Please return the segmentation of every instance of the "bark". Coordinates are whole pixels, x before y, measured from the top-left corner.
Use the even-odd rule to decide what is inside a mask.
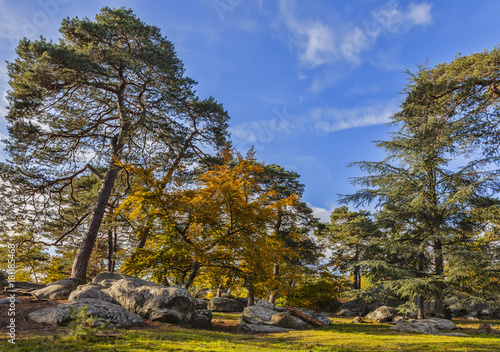
[[[142,231],[141,232],[141,236],[140,241],[137,246],[138,249],[144,248],[145,244],[146,244],[147,240],[150,230],[150,228],[148,227]]]
[[[436,313],[440,316],[446,319],[451,319],[451,312],[448,306],[445,304],[444,299],[443,289],[444,283],[440,284],[438,294],[437,292]],[[443,275],[444,271],[443,253],[442,244],[441,240],[434,240],[435,262],[435,274],[438,276]]]
[[[417,319],[424,319],[425,317],[425,308],[424,303],[425,303],[423,295],[419,295],[418,298],[418,306]],[[424,257],[424,253],[420,252],[419,256],[418,269],[420,273],[423,273],[424,267],[424,262],[425,258]]]
[[[72,270],[71,277],[84,281],[86,281],[86,274],[89,261],[99,230],[116,178],[120,168],[118,166],[113,164],[106,174],[105,179],[100,189],[96,203],[93,210],[89,225],[85,233],[74,260]]]
[[[279,293],[277,289],[273,290],[272,290],[270,295],[269,302],[275,304],[276,298],[278,294]],[[273,275],[276,281],[279,275],[279,265],[278,263],[274,263],[273,268]]]
[[[254,288],[252,279],[248,278],[247,288],[248,290],[247,306],[254,306],[255,304]]]
[[[125,138],[129,131],[129,126],[124,99],[124,93],[126,84],[122,76],[122,82],[117,93],[118,100],[117,104],[119,112],[121,125],[119,133],[111,139],[110,151],[111,153],[110,166],[105,176],[98,194],[96,202],[93,209],[89,224],[76,255],[73,263],[71,277],[86,281],[86,274],[89,261],[102,221],[107,206],[119,171],[122,170],[120,166],[116,164],[114,158],[117,158],[124,146]],[[119,75],[124,76],[121,70]]]
[[[197,275],[198,271],[201,266],[199,262],[195,261],[193,261],[190,274],[187,280],[184,285],[184,288],[189,289]]]
[[[107,257],[108,265],[108,272],[112,272],[113,268],[112,258],[114,250],[113,241],[113,232],[112,230],[108,230],[108,259]]]

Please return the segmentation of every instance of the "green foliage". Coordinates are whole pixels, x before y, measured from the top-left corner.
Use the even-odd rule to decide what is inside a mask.
[[[316,278],[309,279],[296,285],[296,286],[288,290],[285,295],[276,300],[276,305],[300,307],[332,312],[338,308],[339,304],[338,299],[340,298],[341,288],[341,281],[333,277],[324,276]]]
[[[70,306],[70,317],[72,320],[68,325],[69,329],[67,334],[76,340],[85,341],[91,341],[95,340],[95,334],[105,328],[105,324],[99,324],[97,318],[90,314],[86,305],[78,309],[73,309]]]

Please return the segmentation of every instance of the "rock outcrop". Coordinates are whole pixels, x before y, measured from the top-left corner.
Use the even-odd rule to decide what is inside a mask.
[[[97,324],[109,323],[110,326],[117,327],[127,328],[138,325],[143,324],[143,318],[136,314],[130,312],[121,306],[100,300],[94,299],[84,299],[80,300],[61,304],[57,306],[36,311],[29,314],[29,318],[35,322],[56,325],[64,325],[72,320],[71,313],[79,310],[83,307],[87,307],[87,312],[97,318]]]
[[[224,297],[215,298],[211,299],[208,305],[209,309],[214,312],[241,312],[245,309],[245,305],[241,302],[237,300],[229,298]]]
[[[271,303],[263,301],[259,301],[256,306],[247,307],[243,310],[240,327],[242,331],[254,333],[283,332],[293,330],[301,330],[313,327],[303,320],[291,314],[286,308],[280,307],[276,307]],[[326,316],[323,316],[318,320],[323,321],[328,320],[328,324],[332,324]],[[305,314],[312,317],[310,310],[300,310]],[[319,314],[314,312],[316,320]]]
[[[439,335],[456,336],[467,336],[469,335],[458,333],[443,333],[439,330],[454,330],[459,329],[451,320],[436,318],[432,318],[428,319],[422,319],[406,321],[400,321],[390,329],[395,331],[410,332],[425,334]]]
[[[120,305],[118,301],[102,290],[107,289],[99,284],[95,283],[88,283],[90,284],[78,286],[76,290],[72,292],[69,296],[68,301],[76,301],[84,299],[95,299],[105,301],[109,303]]]
[[[43,288],[32,291],[35,296],[40,299],[60,299],[64,300],[68,298],[72,291],[74,291],[78,286],[83,284],[83,281],[73,278],[66,278],[53,283],[48,285]]]
[[[395,315],[395,311],[393,308],[386,306],[382,306],[380,307],[374,311],[366,315],[366,318],[376,321],[378,323],[383,323],[387,322],[392,321]]]

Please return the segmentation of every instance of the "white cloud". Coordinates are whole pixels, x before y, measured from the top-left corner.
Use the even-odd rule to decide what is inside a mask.
[[[317,207],[308,202],[306,202],[308,206],[312,209],[313,213],[314,216],[320,219],[321,222],[330,222],[330,216],[335,207],[331,207],[329,210],[321,207]]]
[[[280,14],[291,38],[292,46],[297,47],[299,51],[299,57],[302,64],[311,67],[336,62],[341,58],[355,65],[362,62],[362,53],[372,47],[381,34],[390,33],[406,32],[415,26],[422,26],[432,22],[431,5],[426,3],[417,4],[412,2],[404,9],[400,9],[397,2],[391,1],[371,13],[362,23],[340,22],[335,25],[328,24],[320,20],[301,19],[294,11],[293,0],[280,0]]]
[[[301,134],[318,135],[322,136],[332,132],[355,128],[384,124],[389,121],[389,117],[398,111],[399,102],[396,98],[392,100],[375,102],[364,106],[345,109],[341,109],[329,107],[318,107],[310,109],[305,115],[295,115],[287,113],[285,108],[282,113],[276,109],[273,110],[274,116],[272,119],[257,121],[234,125],[229,128],[232,139],[236,146],[240,148],[246,149],[253,145],[258,149],[268,144],[279,138],[284,138],[299,133]]]
[[[316,108],[312,109],[309,115],[311,125],[316,132],[320,134],[325,134],[331,132],[360,127],[384,124],[389,121],[389,117],[398,111],[398,104],[396,100],[389,101],[391,102],[376,103],[372,105],[365,106],[348,109],[340,109],[331,107],[323,108]]]
[[[426,3],[420,4],[416,4],[412,3],[408,6],[406,15],[407,19],[411,21],[414,25],[426,25],[432,22],[431,5]]]

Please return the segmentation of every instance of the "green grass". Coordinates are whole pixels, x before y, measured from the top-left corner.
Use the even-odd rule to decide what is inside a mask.
[[[336,319],[331,326],[317,329],[276,334],[256,335],[223,333],[207,330],[190,329],[171,325],[165,325],[158,329],[149,330],[141,329],[120,330],[123,335],[117,338],[96,338],[91,342],[83,342],[57,336],[51,337],[32,336],[28,338],[17,339],[15,347],[5,340],[1,341],[0,350],[7,352],[14,351],[38,352],[47,351],[75,352],[82,351],[191,351],[221,351],[225,352],[238,351],[250,352],[259,351],[375,351],[468,351],[500,351],[500,334],[479,335],[475,332],[480,322],[458,322],[471,337],[452,337],[399,333],[391,331],[389,324],[352,324],[348,320]],[[239,320],[239,314],[216,314],[213,319]],[[489,321],[495,329],[500,329],[500,321]]]

